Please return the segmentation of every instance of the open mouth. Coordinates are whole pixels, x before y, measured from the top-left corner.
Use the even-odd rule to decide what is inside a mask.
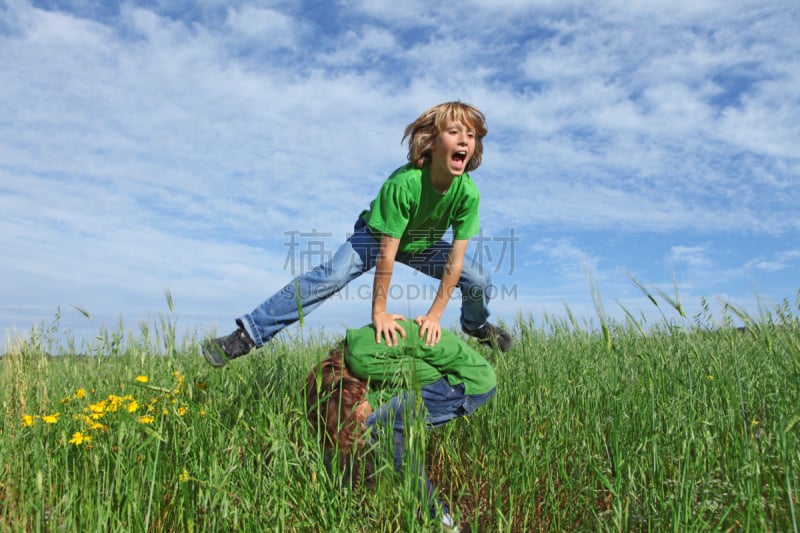
[[[466,161],[467,157],[467,152],[465,151],[458,151],[453,154],[452,159],[454,163],[462,164]]]

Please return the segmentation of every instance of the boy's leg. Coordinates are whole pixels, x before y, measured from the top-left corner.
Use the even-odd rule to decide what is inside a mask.
[[[437,511],[449,515],[449,509],[437,500],[436,491],[426,472],[424,457],[424,451],[414,447],[410,450],[406,451],[405,440],[406,428],[417,421],[423,426],[427,425],[427,419],[424,412],[419,412],[416,401],[416,395],[410,391],[394,397],[391,401],[378,407],[367,419],[367,425],[373,433],[373,438],[378,437],[383,430],[392,430],[392,446],[394,467],[397,472],[403,472],[403,462],[406,462],[406,470],[416,477],[419,483],[418,490],[430,513],[430,517],[435,518]]]
[[[476,409],[490,400],[496,389],[480,395],[465,395],[463,384],[451,386],[445,377],[421,388],[421,397],[426,410],[422,413],[415,411],[416,407],[415,394],[410,391],[395,397],[388,403],[381,406],[367,418],[367,425],[374,431],[384,428],[392,428],[394,464],[397,471],[402,471],[402,464],[405,453],[405,438],[404,431],[408,417],[423,416],[422,422],[428,427],[437,428],[455,418],[472,414]],[[439,512],[445,515],[450,514],[446,504],[437,498],[435,488],[427,475],[423,457],[418,455],[420,450],[412,450],[411,455],[406,459],[410,472],[418,472],[421,485],[420,489],[423,494],[432,518]]]
[[[353,280],[374,266],[379,249],[379,244],[365,229],[365,225],[360,218],[354,226],[354,232],[329,261],[297,277],[249,314],[240,318],[258,348],[274,337],[278,332],[299,320],[300,314],[307,315]]]
[[[239,317],[257,347],[262,346],[283,329],[297,322],[301,315],[307,315],[363,272],[362,264],[349,241],[342,245],[328,262],[296,277],[250,313]]]
[[[253,348],[262,346],[283,329],[299,320],[301,314],[306,315],[340,290],[348,283],[374,266],[379,249],[379,244],[365,229],[364,223],[359,219],[354,228],[354,232],[328,262],[295,278],[280,290],[251,312],[235,320],[239,328],[229,335],[206,341],[202,347],[203,354],[212,366],[223,366],[228,360],[245,354]]]
[[[482,269],[472,258],[465,256],[460,277],[457,285],[460,290],[462,298],[461,317],[462,326],[474,329],[485,324],[490,314],[488,307],[489,301],[490,277],[483,274]],[[422,273],[437,279],[441,280],[452,245],[448,241],[440,240],[425,251],[413,255],[402,253],[398,255],[398,260]]]
[[[480,407],[487,403],[496,394],[496,387],[485,393],[481,394],[465,395],[463,384],[452,386],[445,377],[421,388],[421,396],[426,406],[426,421],[429,426],[437,428],[458,417],[471,415]]]
[[[429,427],[437,428],[458,417],[471,415],[475,410],[488,402],[495,395],[496,387],[483,394],[465,395],[463,383],[452,387],[445,377],[438,381],[421,388],[421,396],[424,402],[426,410],[426,422]],[[426,475],[425,479],[428,487],[428,500],[430,517],[434,518],[440,511],[443,525],[447,528],[455,527],[448,505],[441,499],[435,496],[432,485]]]
[[[478,339],[479,343],[497,347],[503,351],[510,349],[514,342],[506,331],[488,322],[491,285],[490,275],[484,273],[480,264],[469,256],[465,256],[459,281],[457,285],[461,293],[462,301],[460,323],[465,333]],[[441,280],[451,247],[450,243],[440,240],[430,248],[418,254],[398,254],[398,260],[411,267],[425,274],[435,278]]]

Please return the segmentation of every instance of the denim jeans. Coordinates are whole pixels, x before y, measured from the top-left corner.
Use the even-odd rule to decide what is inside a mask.
[[[419,416],[426,427],[437,428],[458,417],[471,415],[475,410],[488,402],[495,395],[496,387],[483,394],[465,395],[463,383],[452,387],[447,378],[443,378],[421,388],[420,393],[425,410],[420,413],[416,408],[416,396],[412,390],[392,398],[389,402],[378,407],[367,419],[367,426],[372,432],[373,438],[377,438],[384,431],[388,431],[391,427],[394,465],[397,471],[402,471],[405,453],[405,429],[409,416],[415,417]],[[440,511],[444,514],[449,513],[448,506],[436,498],[436,491],[425,470],[424,460],[415,453],[406,458],[408,471],[416,473],[420,480],[420,491],[424,497],[432,518]]]
[[[283,329],[299,320],[301,309],[303,315],[307,315],[353,280],[374,267],[378,258],[380,243],[368,230],[365,222],[359,218],[354,226],[354,232],[327,262],[297,277],[251,312],[240,319],[258,348],[262,346]],[[458,285],[462,298],[460,323],[467,329],[475,329],[485,325],[489,315],[488,311],[490,279],[471,259],[465,257]],[[414,255],[398,252],[396,260],[434,278],[441,279],[451,244],[441,239],[429,249]]]

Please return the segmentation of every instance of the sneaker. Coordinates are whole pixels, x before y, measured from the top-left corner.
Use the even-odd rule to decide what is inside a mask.
[[[475,329],[468,329],[462,326],[462,332],[477,339],[478,343],[496,348],[502,351],[508,351],[513,345],[513,340],[510,335],[503,329],[487,322],[479,328]]]
[[[252,350],[256,345],[244,328],[240,320],[237,320],[238,329],[228,335],[214,339],[205,340],[202,345],[202,352],[208,363],[215,367],[221,367],[226,365],[229,360],[246,354]]]
[[[461,531],[460,527],[457,525],[452,517],[449,513],[442,514],[441,522],[443,531],[454,533],[460,533]]]

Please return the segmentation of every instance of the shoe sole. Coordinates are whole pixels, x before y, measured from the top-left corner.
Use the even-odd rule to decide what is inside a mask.
[[[228,361],[224,357],[220,358],[218,353],[213,353],[217,350],[210,350],[204,345],[201,350],[206,361],[212,366],[216,368],[220,368],[225,366]]]
[[[462,328],[462,332],[475,339],[478,344],[492,348],[503,352],[507,352],[513,347],[514,343],[513,339],[507,334],[504,335],[492,334],[486,337],[481,338],[477,336],[469,330]],[[505,343],[500,340],[505,338]]]
[[[504,346],[499,342],[493,340],[485,339],[477,339],[477,342],[482,345],[504,352],[509,351],[513,346],[513,342],[509,343],[510,344]]]

